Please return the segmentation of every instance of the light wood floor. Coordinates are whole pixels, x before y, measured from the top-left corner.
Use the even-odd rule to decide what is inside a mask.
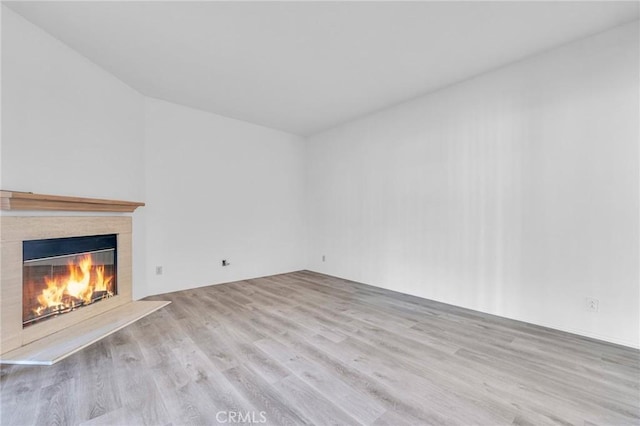
[[[386,425],[421,424],[498,425],[591,424],[614,425],[640,424],[640,352],[609,344],[309,272],[300,272],[173,293],[155,297],[174,303],[51,367],[2,366],[1,373],[1,424],[117,424],[236,424],[229,420],[266,420],[268,424],[363,424]]]

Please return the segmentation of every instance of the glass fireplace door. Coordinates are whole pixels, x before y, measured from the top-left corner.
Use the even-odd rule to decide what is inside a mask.
[[[81,237],[27,241],[23,242],[23,328],[41,321],[81,308],[117,294],[117,235],[100,235]]]

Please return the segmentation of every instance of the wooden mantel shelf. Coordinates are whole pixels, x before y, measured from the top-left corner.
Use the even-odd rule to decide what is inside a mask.
[[[138,207],[144,206],[146,203],[127,201],[102,199],[74,197],[37,194],[26,192],[21,192],[0,190],[0,209],[5,210],[37,210],[60,211],[80,211],[103,212],[132,212]]]

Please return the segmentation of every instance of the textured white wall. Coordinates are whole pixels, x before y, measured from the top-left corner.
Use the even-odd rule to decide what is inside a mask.
[[[159,100],[148,99],[146,103],[146,154],[147,281],[147,293],[153,294],[298,270],[305,268],[303,207],[304,145],[301,137]],[[221,267],[221,259],[229,259],[231,266]],[[163,275],[155,275],[155,268],[163,265]]]
[[[143,143],[144,97],[90,61],[2,5],[2,142],[0,154],[0,180],[2,189],[50,194],[108,198],[139,201],[144,200]],[[134,214],[134,297],[140,296],[135,285],[144,279],[144,222],[142,208]],[[34,214],[22,212],[3,212],[2,214]],[[73,213],[53,213],[68,216]]]
[[[309,265],[310,269],[444,302],[638,347],[639,343],[639,175],[639,89],[638,23],[634,23],[561,47],[312,137],[307,144],[307,204],[309,220]],[[599,298],[599,313],[587,312],[585,297]]]

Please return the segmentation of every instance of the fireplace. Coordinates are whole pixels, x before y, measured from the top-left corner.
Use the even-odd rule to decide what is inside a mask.
[[[132,302],[132,265],[131,216],[82,216],[74,217],[46,216],[38,217],[0,216],[2,231],[0,235],[0,347],[3,353],[36,341],[64,329],[91,324],[90,319]],[[92,291],[79,289],[87,280],[94,285]],[[48,300],[45,307],[41,307],[43,300]],[[97,287],[96,282],[101,280],[102,284]]]
[[[131,213],[145,203],[136,202],[50,195],[0,190],[0,274],[0,364],[50,365],[111,334],[170,303],[163,301],[133,301],[132,296],[132,217],[121,214]],[[67,217],[58,215],[44,216],[30,213],[24,216],[3,213],[8,210],[35,211],[44,210],[77,212],[75,216]],[[83,212],[102,212],[101,216],[90,216]],[[103,215],[106,211],[119,214]]]
[[[45,320],[54,318],[117,295],[117,234],[32,240],[23,242],[23,279],[22,324],[24,328]]]

